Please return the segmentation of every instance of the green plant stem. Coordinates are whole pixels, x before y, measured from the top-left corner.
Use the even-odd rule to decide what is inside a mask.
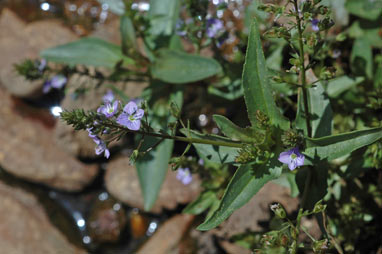
[[[166,134],[161,133],[149,132],[139,130],[137,131],[133,131],[125,127],[117,125],[111,122],[107,122],[109,123],[104,123],[104,125],[109,127],[122,129],[127,132],[150,136],[157,137],[164,139],[170,139],[178,141],[180,141],[193,144],[193,143],[202,144],[206,144],[220,146],[233,147],[237,148],[241,148],[243,147],[243,143],[234,141],[229,142],[212,140],[202,139],[196,138],[192,138],[177,136],[173,136]]]
[[[308,92],[306,86],[306,70],[304,60],[304,56],[303,33],[301,23],[301,19],[298,10],[298,1],[294,0],[294,4],[296,12],[296,16],[298,33],[299,51],[300,63],[301,71],[300,69],[302,89],[303,96],[303,100],[307,130],[308,137],[312,137],[312,132],[311,127],[309,110],[308,103]]]

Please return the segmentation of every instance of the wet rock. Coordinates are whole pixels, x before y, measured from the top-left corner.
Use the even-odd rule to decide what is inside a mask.
[[[95,203],[90,213],[89,220],[89,233],[91,238],[95,241],[100,243],[105,242],[118,242],[121,233],[125,227],[127,221],[125,209],[117,202],[111,198],[109,198],[105,200],[100,200]]]
[[[149,221],[148,218],[141,213],[140,213],[138,209],[133,209],[133,210],[130,214],[130,229],[132,236],[136,239],[145,236],[146,232],[147,232],[148,226]]]
[[[194,217],[191,215],[176,215],[170,219],[160,226],[158,230],[137,252],[137,254],[150,254],[154,253],[157,254],[161,254],[178,253],[177,249],[179,243],[191,224]]]
[[[47,254],[66,253],[77,254],[86,253],[85,251],[71,244],[57,229],[52,226],[45,212],[34,196],[20,189],[8,186],[0,181],[0,222],[0,239],[1,253],[20,254],[28,253],[31,254]]]
[[[119,18],[115,17],[112,18],[112,19],[107,22],[103,24],[99,24],[94,32],[92,32],[91,36],[93,37],[97,37],[102,39],[113,43],[119,45],[121,44],[120,27],[119,29],[120,22]]]
[[[41,115],[45,114],[41,110],[31,109],[26,105],[21,102],[16,103],[0,86],[0,127],[2,131],[0,133],[0,165],[8,172],[19,177],[33,182],[42,183],[48,186],[68,191],[78,191],[91,182],[98,172],[98,167],[95,165],[86,165],[76,160],[55,144],[52,128],[46,122],[42,122],[40,118],[32,118],[28,110],[37,111],[36,115]]]
[[[39,57],[39,52],[44,49],[75,40],[76,36],[69,29],[62,26],[60,22],[53,20],[38,21],[27,24],[20,19],[18,16],[8,9],[3,9],[0,18],[0,48],[3,48],[0,63],[0,83],[7,88],[11,94],[21,97],[35,97],[42,94],[43,81],[28,81],[23,77],[17,74],[14,69],[13,65],[21,62],[27,58],[35,59]]]
[[[103,101],[102,97],[104,96],[109,88],[102,84],[100,87],[96,88],[100,81],[89,77],[76,74],[70,78],[67,85],[68,89],[67,95],[62,102],[61,107],[66,110],[71,110],[81,108],[85,110],[95,110],[100,106]],[[96,157],[95,150],[95,144],[93,140],[88,137],[88,131],[75,131],[72,127],[61,121],[57,123],[55,131],[55,139],[58,145],[72,155],[87,158],[92,158]],[[147,83],[141,83],[131,82],[123,83],[121,82],[114,85],[125,92],[131,99],[139,96],[147,85]],[[81,95],[75,96],[75,91],[80,88],[88,89],[87,92]],[[110,144],[109,148],[118,143],[114,142]],[[89,71],[94,72],[94,68]],[[116,99],[120,99],[117,95],[116,95]]]
[[[125,203],[133,207],[143,209],[143,199],[141,193],[138,176],[135,167],[130,165],[128,157],[127,156],[118,158],[108,164],[105,177],[106,187],[113,196]],[[187,185],[183,185],[176,177],[176,172],[174,172],[169,169],[164,182],[162,186],[156,202],[150,212],[159,213],[161,212],[163,208],[168,209],[174,209],[179,204],[185,204],[194,200],[200,194],[200,180],[195,176],[191,184]]]

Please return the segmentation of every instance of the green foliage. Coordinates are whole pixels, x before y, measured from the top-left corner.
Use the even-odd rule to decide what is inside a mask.
[[[382,15],[382,1],[380,0],[371,1],[367,0],[347,0],[346,5],[347,10],[352,14],[362,18],[371,20],[375,20],[381,17]]]
[[[351,56],[351,61],[353,72],[357,75],[361,75],[365,76],[370,79],[372,78],[373,72],[373,66],[372,49],[370,44],[369,41],[363,38],[358,38],[354,43]]]
[[[55,47],[44,50],[40,54],[41,57],[49,61],[67,64],[70,65],[75,65],[80,64],[94,66],[101,66],[111,68],[115,67],[117,63],[121,62],[126,65],[132,64],[135,62],[131,59],[123,55],[120,47],[111,43],[105,41],[97,38],[84,38],[79,40]]]
[[[327,93],[330,98],[336,98],[348,90],[362,83],[365,79],[366,78],[360,77],[350,77],[345,75],[340,77],[333,79],[328,82],[327,89]]]
[[[197,215],[200,214],[213,205],[217,199],[216,195],[214,191],[209,191],[202,193],[198,198],[189,204],[187,206],[183,211],[183,213],[193,214]]]
[[[225,192],[218,209],[207,219],[200,225],[198,227],[199,230],[209,230],[219,225],[226,219],[236,210],[245,204],[268,182],[279,177],[282,171],[278,161],[275,156],[266,164],[261,165],[254,168],[250,165],[241,165],[232,178]]]
[[[177,84],[181,84],[193,82],[205,79],[221,72],[221,68],[219,63],[213,59],[200,56],[196,55],[187,54],[179,51],[171,50],[165,49],[167,50],[160,50],[156,59],[154,63],[151,68],[151,72],[153,77],[168,83]]]
[[[218,115],[214,115],[213,118],[221,131],[228,137],[234,140],[237,140],[245,142],[250,142],[259,143],[264,140],[264,135],[260,130],[256,130],[248,127],[246,128],[242,128],[236,125],[230,121],[230,120],[223,116]]]
[[[256,126],[257,121],[255,112],[259,110],[267,115],[270,119],[271,123],[276,125],[283,129],[289,128],[289,123],[281,114],[274,101],[271,88],[269,84],[265,60],[260,39],[260,34],[257,22],[255,20],[251,26],[248,41],[248,45],[243,72],[242,82],[244,90],[244,96],[247,108],[249,120],[250,120],[253,126]]]
[[[120,19],[120,32],[122,40],[122,50],[124,54],[128,54],[129,49],[136,50],[134,51],[138,50],[138,47],[135,35],[135,29],[132,22],[131,18],[127,15],[123,15]]]
[[[382,127],[356,131],[347,133],[335,135],[319,138],[307,138],[306,143],[307,149],[305,150],[308,160],[314,160],[318,157],[319,159],[323,159],[332,160],[343,156],[348,154],[357,149],[370,144],[382,138]]]
[[[222,146],[209,144],[200,144],[194,143],[193,145],[196,149],[199,156],[206,161],[209,161],[222,164],[229,163],[235,163],[235,158],[241,145],[238,143],[229,139],[216,135],[202,134],[192,130],[189,132],[185,129],[181,129],[181,132],[186,136],[190,135],[191,138],[198,138],[210,141],[217,142],[226,142],[229,144],[237,145],[237,147]]]
[[[150,19],[150,34],[155,36],[160,35],[164,35],[168,36],[172,34],[175,28],[176,22],[178,20],[181,1],[175,0],[163,0],[159,1],[155,0],[150,0],[149,21]]]

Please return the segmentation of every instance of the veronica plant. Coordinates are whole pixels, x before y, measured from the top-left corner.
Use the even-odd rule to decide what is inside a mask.
[[[380,123],[375,127],[333,135],[333,113],[326,85],[335,74],[333,66],[324,66],[320,64],[328,42],[325,34],[333,24],[328,7],[320,4],[321,0],[289,0],[282,6],[269,4],[259,7],[273,18],[275,25],[262,34],[257,19],[251,19],[242,74],[239,84],[244,99],[250,126],[241,127],[222,115],[214,115],[213,118],[224,136],[201,133],[192,129],[181,117],[184,89],[183,85],[215,76],[224,81],[230,71],[213,59],[194,54],[185,53],[176,30],[179,13],[180,1],[173,0],[154,1],[150,2],[150,10],[145,16],[127,7],[121,17],[122,47],[98,39],[87,38],[43,51],[41,56],[50,61],[72,64],[81,64],[113,68],[113,73],[108,76],[97,75],[100,80],[126,80],[137,77],[149,81],[150,85],[143,95],[145,101],[139,106],[133,101],[125,101],[126,105],[118,107],[118,102],[107,99],[98,111],[86,112],[80,109],[62,113],[61,118],[78,129],[87,129],[97,144],[97,153],[104,153],[108,157],[107,144],[127,134],[136,134],[137,145],[129,160],[136,162],[145,203],[145,209],[149,210],[153,205],[167,170],[175,140],[189,143],[182,155],[171,159],[175,169],[179,168],[178,179],[187,185],[191,180],[191,171],[187,164],[196,164],[183,158],[192,145],[204,163],[204,167],[210,169],[211,181],[215,189],[207,188],[198,199],[185,208],[185,212],[197,214],[209,209],[206,220],[198,226],[198,230],[209,230],[218,226],[236,210],[244,205],[268,182],[287,175],[293,185],[298,187],[301,203],[300,213],[297,222],[302,218],[302,211],[314,209],[315,204],[327,194],[330,164],[333,160],[347,156],[354,151],[378,141],[382,138],[382,128]],[[289,70],[271,70],[264,56],[261,35],[271,40],[276,37],[284,40],[290,51]],[[204,41],[210,41],[212,34],[222,29],[221,23],[207,17],[203,10],[191,3],[194,12],[198,12],[198,17],[209,29],[190,39],[199,53]],[[288,114],[276,104],[274,87],[286,86],[291,95],[297,94],[297,105],[292,114]],[[226,174],[222,169],[219,176],[213,168],[217,165],[224,170],[227,165],[236,168],[233,176],[226,181],[218,177]],[[290,253],[297,253],[299,237],[293,237],[289,247]],[[141,37],[144,43],[143,49],[138,48],[137,37]],[[109,140],[102,141],[101,137],[107,131]],[[79,73],[79,69],[71,68],[72,72]],[[316,250],[323,251],[322,246]],[[289,98],[283,98],[289,103]]]

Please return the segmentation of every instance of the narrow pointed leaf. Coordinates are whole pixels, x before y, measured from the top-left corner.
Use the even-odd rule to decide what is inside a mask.
[[[251,128],[242,128],[236,125],[227,118],[223,116],[219,115],[213,115],[213,118],[221,131],[228,137],[235,140],[246,141],[244,142],[252,141],[257,143],[261,141],[263,137],[262,133]]]
[[[202,213],[203,212],[207,209],[211,207],[217,199],[216,194],[212,191],[208,191],[203,193],[197,198],[197,199],[188,205],[186,207],[182,212],[184,213],[197,215]]]
[[[255,126],[257,121],[255,115],[257,110],[259,110],[267,115],[272,123],[279,126],[280,128],[285,129],[289,128],[289,121],[282,116],[279,109],[278,109],[274,100],[271,87],[268,81],[267,69],[260,38],[260,33],[256,19],[251,26],[249,35],[242,80],[245,101],[247,108],[249,120],[251,121],[252,126]]]
[[[162,184],[167,173],[169,160],[172,154],[174,142],[175,141],[167,139],[164,140],[152,150],[146,154],[143,158],[139,158],[136,163],[137,171],[144,200],[144,210],[149,211],[155,203]],[[171,93],[169,97],[168,101],[161,101],[155,100],[156,103],[152,113],[149,117],[150,124],[154,128],[160,128],[166,131],[167,125],[167,121],[174,121],[173,117],[169,115],[170,109],[169,101],[173,101],[181,108],[183,100],[182,90],[174,86],[170,86],[173,90],[169,90],[164,84],[156,83],[151,85],[153,90],[152,92],[158,95],[161,89]],[[144,146],[143,144],[142,151],[143,151],[157,144],[157,142],[161,139],[153,137],[145,137]],[[154,96],[150,97],[153,99]]]
[[[262,187],[266,183],[281,176],[282,168],[276,157],[271,158],[270,165],[262,165],[257,168],[253,168],[251,165],[243,165],[238,168],[226,189],[218,209],[205,221],[200,225],[199,225],[197,229],[202,230],[209,230],[216,227],[226,219],[236,210],[245,205]]]
[[[307,89],[308,97],[308,105],[310,117],[310,121],[312,132],[313,137],[317,138],[331,135],[332,129],[332,123],[333,113],[331,107],[329,98],[325,92],[321,82],[316,82],[313,87]],[[307,134],[307,130],[305,116],[306,118],[303,102],[302,92],[300,88],[298,96],[298,108],[296,118],[296,126],[300,129],[304,130],[304,133]],[[308,78],[311,83],[316,81],[317,79],[314,74],[311,70],[306,73]]]
[[[159,51],[158,57],[151,68],[151,72],[153,77],[165,82],[175,84],[181,84],[199,81],[217,74],[222,71],[220,64],[213,59],[204,57],[198,55],[194,55],[186,53],[180,51],[164,49]]]
[[[226,146],[220,146],[216,145],[204,144],[193,143],[193,145],[196,149],[199,156],[204,160],[208,160],[212,162],[221,163],[234,163],[236,157],[238,153],[239,148]],[[195,131],[190,131],[190,136],[193,138],[197,138],[220,142],[226,142],[234,144],[238,145],[238,143],[229,139],[222,137],[213,135],[203,134],[199,133]],[[188,131],[184,129],[179,130],[186,136],[188,136]]]
[[[309,157],[307,163],[310,159],[314,159],[317,157],[322,160],[323,159],[332,160],[341,157],[350,153],[360,148],[368,145],[382,138],[382,127],[356,131],[347,133],[325,137],[311,139],[307,138],[306,141],[307,148],[304,153]]]
[[[132,64],[135,62],[131,59],[123,55],[120,47],[116,45],[100,39],[96,38],[84,38],[79,40],[44,50],[40,53],[41,57],[49,61],[73,65],[81,64],[85,65],[96,66],[101,66],[105,67],[112,68],[119,62],[124,60],[124,64]]]

